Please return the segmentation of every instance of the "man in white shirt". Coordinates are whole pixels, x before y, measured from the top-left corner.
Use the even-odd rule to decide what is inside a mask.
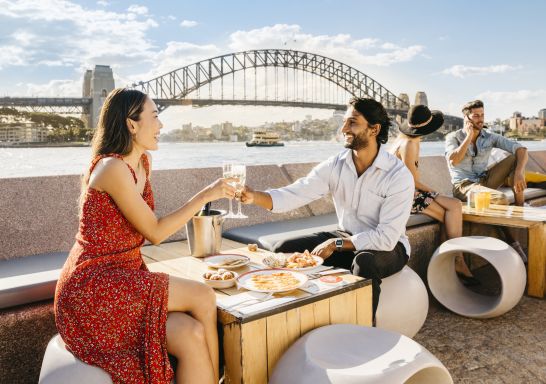
[[[409,218],[414,194],[414,181],[410,172],[399,159],[383,149],[380,145],[387,142],[390,120],[383,106],[373,99],[353,98],[349,103],[342,128],[345,150],[316,166],[308,175],[285,187],[262,192],[246,187],[241,197],[243,203],[257,205],[275,212],[289,211],[309,203],[331,193],[338,218],[339,230],[332,232],[324,232],[285,241],[275,249],[279,252],[301,252],[307,249],[313,254],[325,259],[325,265],[332,265],[350,269],[353,274],[372,279],[373,287],[373,308],[374,318],[379,296],[381,279],[400,271],[407,262],[410,254],[410,244],[405,234],[406,224]]]

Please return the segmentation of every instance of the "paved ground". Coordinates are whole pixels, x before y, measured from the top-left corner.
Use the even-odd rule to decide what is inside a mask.
[[[518,305],[506,314],[497,318],[481,320],[465,318],[450,312],[432,298],[427,320],[421,330],[414,338],[442,361],[450,372],[455,383],[474,384],[488,384],[505,383],[509,384],[538,383],[546,383],[546,299],[537,299],[524,296]],[[481,288],[483,292],[492,293],[498,285],[494,281],[498,278],[487,266],[474,273],[484,282]]]

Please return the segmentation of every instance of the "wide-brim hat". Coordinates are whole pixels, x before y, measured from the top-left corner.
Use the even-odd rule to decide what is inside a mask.
[[[400,131],[406,135],[412,137],[417,137],[429,134],[440,128],[444,122],[444,117],[442,112],[438,110],[431,111],[426,105],[415,105],[410,108],[407,121],[400,127]]]

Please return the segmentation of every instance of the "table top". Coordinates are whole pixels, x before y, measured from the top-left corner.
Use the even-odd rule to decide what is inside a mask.
[[[475,208],[470,208],[466,205],[463,205],[463,216],[465,220],[471,218],[478,219],[483,218],[483,222],[490,220],[494,220],[502,224],[511,225],[516,225],[520,224],[525,225],[530,222],[546,222],[546,209],[531,207],[523,207],[508,205],[497,205],[491,204],[490,207],[478,213]]]
[[[335,275],[342,277],[343,281],[339,285],[331,286],[321,283],[316,279],[310,280],[308,284],[301,288],[290,292],[275,294],[266,302],[248,302],[235,305],[230,308],[222,308],[252,296],[260,298],[267,294],[250,292],[243,288],[215,289],[219,309],[218,313],[219,321],[226,325],[232,322],[245,323],[257,319],[265,317],[363,287],[370,284],[370,280],[354,276],[345,270]],[[186,240],[161,244],[157,246],[149,245],[142,248],[143,258],[150,270],[154,272],[161,272],[180,277],[203,282],[202,275],[207,271],[214,271],[200,258],[192,257]],[[246,244],[239,243],[228,239],[223,239],[220,254],[238,254],[250,257],[250,264],[233,270],[240,275],[246,272],[266,268],[261,261],[271,252],[260,249],[255,252],[249,251]]]

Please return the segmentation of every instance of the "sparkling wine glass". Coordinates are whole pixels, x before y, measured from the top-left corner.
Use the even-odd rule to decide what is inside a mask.
[[[236,192],[238,197],[238,211],[235,217],[238,218],[248,218],[248,216],[244,215],[241,210],[241,195],[245,185],[246,179],[246,166],[242,164],[232,164],[232,176],[238,179],[234,186],[236,188]]]
[[[229,178],[233,177],[233,173],[232,172],[233,168],[233,164],[230,162],[223,162],[223,178]],[[232,199],[229,199],[229,211],[225,218],[234,218],[238,217],[234,214],[233,210],[233,206]],[[229,183],[232,185],[235,183]]]

